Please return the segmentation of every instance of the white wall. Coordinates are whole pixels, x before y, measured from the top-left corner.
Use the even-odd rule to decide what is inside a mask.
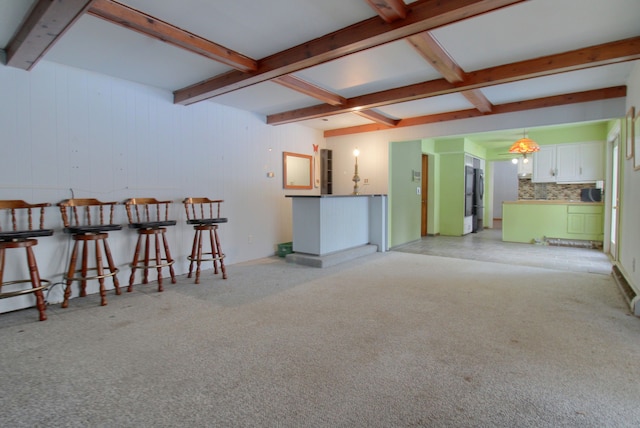
[[[633,159],[627,160],[624,155],[626,146],[621,145],[620,150],[622,161],[622,198],[620,218],[619,249],[620,256],[619,265],[625,276],[635,290],[640,294],[640,176],[640,170],[633,170]],[[640,61],[636,61],[629,78],[627,85],[627,110],[634,105],[637,113],[640,108]],[[640,153],[635,153],[636,159],[640,156]],[[636,307],[636,313],[640,312]]]
[[[496,161],[492,163],[493,169],[493,218],[502,218],[502,203],[505,201],[513,201],[518,199],[518,165],[514,164],[510,161]]]
[[[299,125],[267,126],[263,117],[204,101],[188,107],[173,105],[170,92],[48,62],[42,60],[31,72],[0,66],[0,157],[0,199],[23,199],[29,202],[49,202],[53,204],[73,196],[120,202],[130,197],[152,197],[176,201],[172,208],[173,217],[179,221],[168,233],[177,274],[186,273],[193,229],[186,225],[182,199],[191,195],[224,199],[223,214],[230,222],[221,227],[220,233],[227,264],[273,255],[277,243],[291,240],[291,202],[284,194],[318,194],[320,189],[309,191],[285,191],[282,187],[282,151],[313,154],[312,144],[325,145],[321,132]],[[46,214],[48,226],[55,228],[55,236],[40,239],[35,251],[42,277],[60,282],[67,260],[69,237],[62,232],[58,207],[50,207]],[[112,232],[109,239],[122,284],[128,282],[130,262],[137,235],[125,227],[122,231]],[[22,252],[8,254],[5,280],[28,277]],[[24,298],[0,299],[0,312],[32,304],[33,295]],[[127,224],[124,206],[117,209],[119,223]],[[49,299],[56,300],[60,287],[55,287]],[[269,171],[275,172],[275,178],[266,178]],[[95,292],[97,284],[89,284]]]

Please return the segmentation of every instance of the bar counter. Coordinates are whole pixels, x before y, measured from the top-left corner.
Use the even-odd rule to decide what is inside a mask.
[[[285,195],[292,199],[293,221],[293,252],[321,256],[356,247],[369,244],[377,245],[379,253],[387,250],[387,196],[382,194],[372,195]]]

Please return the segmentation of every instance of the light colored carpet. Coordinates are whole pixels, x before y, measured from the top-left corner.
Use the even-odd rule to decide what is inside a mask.
[[[154,283],[116,297],[110,292],[108,307],[98,307],[98,296],[71,300],[69,309],[49,308],[49,321],[38,323],[35,308],[0,316],[0,410],[3,427],[112,427],[119,426],[152,427],[198,426],[239,427],[400,427],[437,426],[572,427],[637,426],[640,419],[640,319],[631,316],[612,279],[608,276],[391,252],[324,269],[288,264],[276,258],[229,266],[226,281],[206,270],[200,286],[181,276],[177,285],[166,284],[164,293],[156,293]]]

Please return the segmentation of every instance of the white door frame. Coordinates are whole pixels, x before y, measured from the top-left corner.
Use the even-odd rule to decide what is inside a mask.
[[[620,146],[621,127],[619,120],[608,134],[606,148],[606,184],[604,190],[604,209],[605,213],[603,250],[615,262],[618,258],[619,226],[620,209],[619,205],[620,191],[620,165],[621,161]],[[616,184],[615,189],[617,194],[613,195],[614,185],[614,180]],[[616,148],[617,156],[614,157],[614,148]],[[617,164],[614,169],[614,160]],[[617,227],[612,231],[614,225]]]

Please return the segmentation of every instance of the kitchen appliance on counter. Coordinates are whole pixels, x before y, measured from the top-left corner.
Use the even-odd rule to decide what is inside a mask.
[[[602,200],[602,190],[601,188],[597,188],[593,187],[595,188],[589,188],[581,189],[581,201],[584,202],[601,202]]]

